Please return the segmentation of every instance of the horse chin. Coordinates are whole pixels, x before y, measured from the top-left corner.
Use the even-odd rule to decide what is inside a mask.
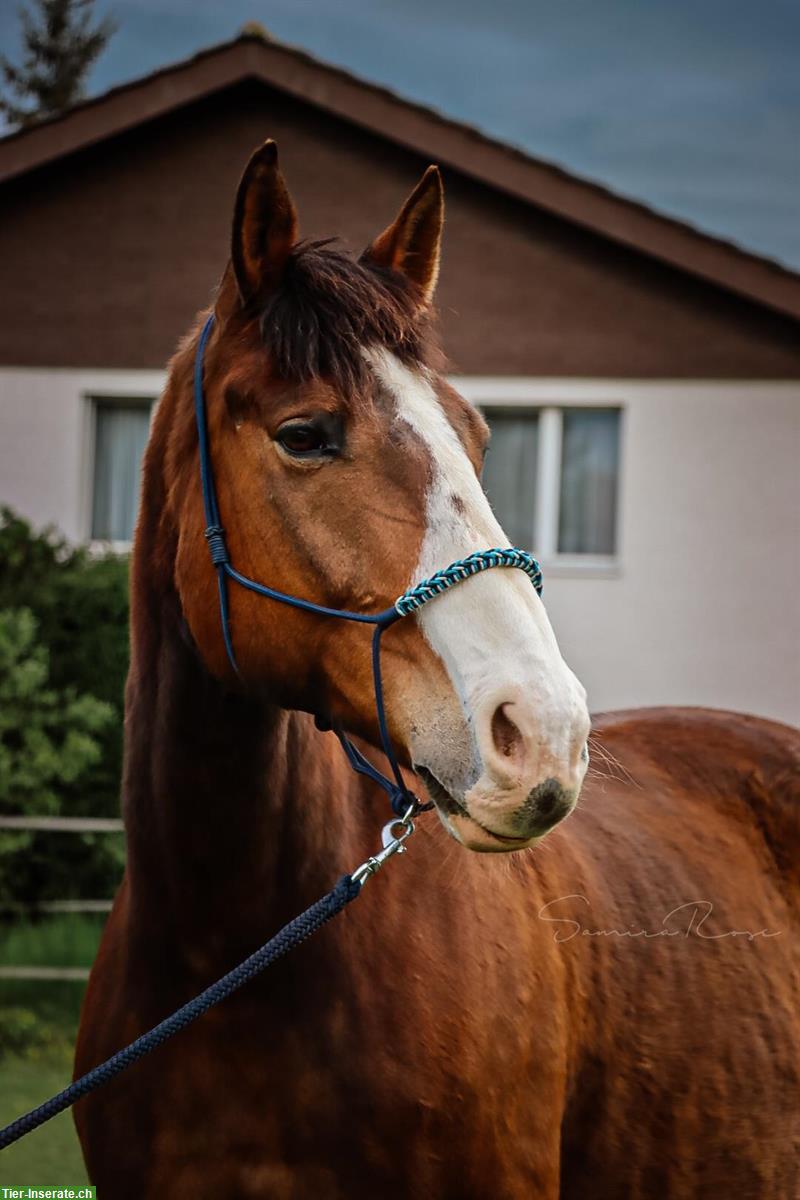
[[[529,837],[512,837],[496,833],[476,821],[427,768],[415,765],[415,772],[423,781],[440,819],[450,835],[465,848],[478,853],[508,853],[529,848],[541,840],[541,835]]]
[[[439,815],[448,831],[462,846],[476,853],[510,853],[530,848],[541,840],[541,836],[526,838],[518,838],[497,834],[480,824],[466,814],[460,815],[445,815],[437,808]]]

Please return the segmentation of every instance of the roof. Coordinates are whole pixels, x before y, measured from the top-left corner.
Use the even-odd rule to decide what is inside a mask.
[[[77,105],[66,114],[0,138],[0,184],[246,80],[258,80],[491,187],[627,247],[794,318],[800,320],[800,274],[616,194],[432,110],[312,57],[307,53],[249,31],[232,40]]]

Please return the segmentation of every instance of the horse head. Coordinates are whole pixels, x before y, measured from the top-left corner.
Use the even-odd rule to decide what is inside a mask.
[[[267,142],[250,158],[235,199],[230,260],[219,289],[204,364],[205,405],[216,489],[231,559],[243,573],[276,589],[333,608],[368,613],[386,609],[410,585],[476,550],[509,546],[479,483],[489,432],[481,415],[448,384],[432,333],[432,303],[439,267],[444,208],[441,174],[430,166],[396,218],[355,261],[330,242],[300,242],[296,211],[277,163],[275,143]],[[390,628],[383,638],[383,680],[389,731],[404,764],[418,771],[451,835],[473,850],[506,851],[531,845],[573,809],[586,770],[589,723],[584,689],[564,662],[541,599],[519,570],[490,570],[465,581]],[[173,452],[175,478],[165,497],[178,529],[175,576],[185,619],[209,672],[230,685],[292,709],[304,710],[379,745],[367,631],[363,626],[287,607],[237,587],[230,594],[230,626],[239,675],[228,662],[219,620],[215,581],[205,542],[195,442]],[[188,344],[173,363],[173,379],[189,375]]]

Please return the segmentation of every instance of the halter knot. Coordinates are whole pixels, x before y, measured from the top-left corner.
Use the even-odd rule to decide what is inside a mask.
[[[219,525],[209,525],[204,532],[204,536],[207,540],[211,556],[214,567],[229,563],[229,557],[225,540],[223,527]]]

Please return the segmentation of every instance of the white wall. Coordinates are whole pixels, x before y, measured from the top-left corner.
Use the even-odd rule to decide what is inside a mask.
[[[696,704],[732,708],[800,724],[800,382],[688,383],[684,381],[480,380],[458,380],[463,392],[482,404],[498,396],[504,405],[621,405],[623,409],[618,565],[614,571],[592,573],[545,562],[545,600],[565,656],[587,686],[592,710],[651,704]]]
[[[158,398],[166,377],[163,371],[68,370],[10,368],[0,370],[0,503],[9,504],[39,525],[55,523],[68,538],[78,541],[88,539],[91,526],[91,485],[93,470],[93,396]]]
[[[688,382],[472,379],[454,381],[476,402],[529,405],[621,404],[623,413],[618,563],[613,567],[582,568],[545,561],[545,598],[565,656],[587,685],[593,710],[644,704],[700,704],[727,707],[800,723],[800,539],[800,382]],[[158,396],[164,372],[136,372],[0,369],[0,502],[9,503],[39,524],[55,522],[69,538],[85,539],[89,526],[92,434],[90,396]]]

